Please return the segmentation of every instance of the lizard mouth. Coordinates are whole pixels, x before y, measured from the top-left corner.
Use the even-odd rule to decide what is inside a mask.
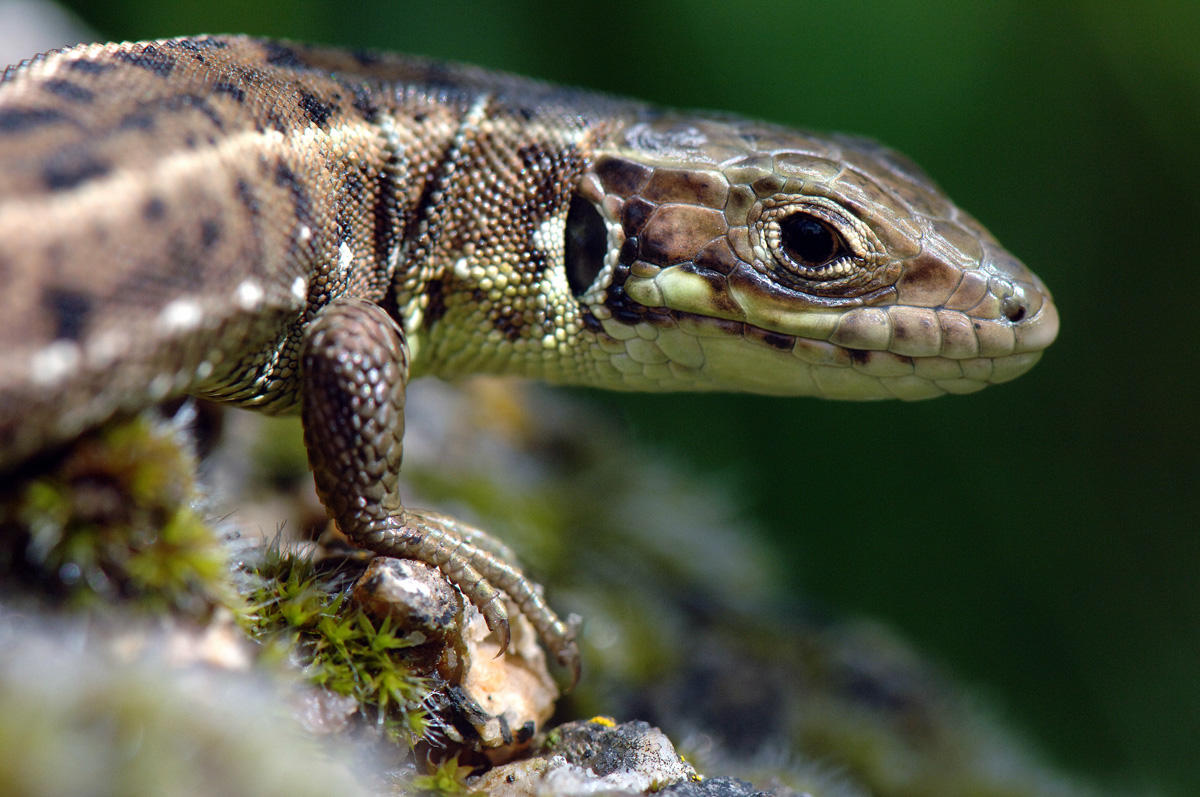
[[[849,307],[811,296],[804,302],[772,285],[763,290],[764,275],[748,267],[725,275],[709,274],[688,263],[662,268],[640,266],[624,274],[624,282],[609,289],[610,308],[617,299],[624,311],[602,322],[604,329],[625,340],[628,357],[648,367],[668,362],[679,387],[696,390],[729,390],[781,395],[813,395],[839,399],[926,398],[949,393],[967,393],[1016,378],[1033,367],[1058,333],[1057,307],[1033,275],[1027,283],[1009,272],[1001,280],[987,267],[970,271],[960,296],[953,293],[941,306],[925,307],[897,303],[895,289],[883,289],[857,298]],[[636,322],[638,333],[618,329]]]
[[[1051,344],[1058,333],[1058,313],[1052,300],[1035,276],[1028,281],[992,276],[990,269],[965,270],[961,285],[940,303],[930,306],[900,301],[903,290],[888,286],[849,300],[836,301],[800,294],[774,284],[750,267],[735,269],[727,275],[709,274],[689,263],[663,268],[644,268],[629,272],[617,293],[649,312],[681,313],[743,323],[768,333],[829,342],[847,349],[886,351],[909,357],[944,357],[950,359],[990,358],[1039,351]]]

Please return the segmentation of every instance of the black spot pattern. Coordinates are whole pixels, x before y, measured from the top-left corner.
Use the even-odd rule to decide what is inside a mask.
[[[311,199],[305,186],[286,162],[281,160],[276,164],[275,181],[277,185],[287,188],[292,198],[294,215],[297,226],[306,226],[312,229],[316,228]],[[293,249],[300,244],[293,242]]]
[[[213,85],[213,93],[226,95],[240,103],[245,102],[246,93],[244,89],[233,82],[228,80],[222,80]]]
[[[631,299],[624,291],[624,284],[629,275],[629,264],[632,260],[627,261],[623,258],[632,240],[632,248],[636,254],[637,242],[635,238],[627,240],[621,251],[622,257],[617,266],[613,271],[612,280],[606,292],[604,304],[618,321],[629,324],[634,324],[642,320],[646,314],[647,308]]]
[[[153,197],[145,203],[142,209],[142,214],[144,219],[151,222],[160,220],[166,215],[166,202],[160,197]]]
[[[586,305],[580,305],[580,319],[585,330],[595,333],[603,332],[603,326],[590,307]]]
[[[437,185],[437,180],[425,178],[422,187],[422,191],[413,210],[405,221],[403,236],[403,240],[408,241],[414,240],[421,221],[428,214]]]
[[[47,188],[53,191],[66,190],[92,179],[104,176],[110,172],[111,168],[109,164],[89,156],[84,156],[78,158],[49,163],[42,171],[42,179]]]
[[[57,109],[47,108],[9,108],[0,110],[0,133],[11,133],[24,132],[38,127],[60,123],[70,119]]]
[[[626,273],[629,267],[637,257],[639,249],[639,241],[637,236],[631,235],[626,238],[618,254],[618,261],[620,265],[625,267]]]
[[[42,306],[54,321],[55,329],[55,338],[76,341],[81,340],[93,303],[92,299],[86,292],[59,288],[49,288],[42,293]]]
[[[113,68],[112,65],[88,59],[78,59],[67,62],[66,66],[67,68],[84,74],[95,75],[105,72]]]
[[[205,63],[204,51],[212,49],[224,49],[228,46],[226,42],[211,38],[180,39],[167,43],[164,47],[185,51],[192,54],[193,58],[200,63]]]
[[[175,57],[160,51],[153,45],[149,45],[139,52],[116,52],[113,57],[149,71],[161,77],[165,77],[172,72],[177,62]]]
[[[770,347],[783,351],[788,351],[792,349],[795,344],[795,338],[790,336],[785,335],[768,331],[765,331],[759,338]]]
[[[205,219],[201,224],[201,244],[204,249],[209,249],[220,239],[221,231],[220,223],[214,219]]]
[[[519,314],[510,310],[509,312],[499,312],[493,320],[493,326],[504,335],[507,340],[511,341],[515,341],[521,338],[524,329],[526,325],[525,319]]]
[[[235,190],[239,201],[247,210],[252,216],[256,217],[260,214],[261,208],[259,199],[255,194],[250,184],[244,178],[239,178],[235,185]]]
[[[360,198],[364,196],[366,191],[366,184],[360,172],[352,169],[348,169],[343,175],[343,188],[338,194],[335,213],[339,236],[339,241],[346,242],[353,241],[356,237],[356,226],[362,217],[362,209],[358,203]]]
[[[325,127],[335,107],[321,101],[318,97],[308,92],[300,91],[299,104],[312,123],[320,127]]]
[[[293,69],[305,69],[307,65],[303,61],[294,49],[278,42],[270,41],[264,41],[263,45],[266,55],[266,62],[274,66]]]
[[[164,100],[159,107],[167,111],[194,110],[205,116],[218,131],[223,131],[225,126],[222,116],[216,112],[205,96],[194,94],[184,94],[171,97]]]
[[[373,247],[376,264],[381,267],[386,264],[398,242],[397,233],[400,225],[398,201],[398,189],[395,179],[395,172],[400,167],[396,153],[391,153],[377,179],[375,200],[372,207],[373,223]]]
[[[379,109],[368,87],[362,84],[354,84],[338,81],[354,98],[352,105],[368,123],[374,123],[378,117]]]
[[[123,117],[117,124],[116,129],[121,130],[139,130],[146,131],[153,130],[156,125],[154,117],[150,111],[142,110],[138,110]]]
[[[571,187],[575,182],[575,177],[584,167],[583,159],[574,147],[555,147],[539,144],[531,144],[519,148],[517,152],[523,166],[523,184],[524,194],[516,210],[514,218],[521,220],[525,228],[524,250],[527,254],[527,267],[535,274],[543,273],[551,266],[548,257],[533,244],[535,230],[543,221],[556,215],[566,204],[571,194]]]
[[[274,107],[267,109],[265,114],[267,121],[273,129],[281,133],[287,134],[290,130],[290,126],[286,119],[282,117]]]
[[[445,282],[439,278],[430,281],[426,287],[425,293],[428,301],[422,321],[422,325],[425,330],[429,330],[445,315],[447,308],[445,301]]]
[[[89,103],[93,101],[95,95],[91,90],[76,83],[62,79],[49,79],[43,85],[46,90],[63,99],[78,103]]]

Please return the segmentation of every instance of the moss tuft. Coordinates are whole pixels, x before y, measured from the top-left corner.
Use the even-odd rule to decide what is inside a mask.
[[[305,676],[312,684],[355,699],[362,717],[376,724],[391,740],[412,746],[429,731],[429,719],[423,703],[431,688],[427,680],[412,673],[399,653],[419,643],[397,631],[389,618],[377,623],[346,597],[344,574],[319,572],[309,557],[272,547],[250,573],[254,585],[247,596],[250,608],[243,613],[244,625],[253,638],[301,663]]]
[[[30,592],[78,607],[93,608],[117,603],[154,612],[174,612],[197,618],[207,617],[214,608],[237,600],[228,583],[225,552],[217,533],[196,510],[198,494],[194,479],[195,459],[168,426],[141,417],[105,428],[81,439],[56,457],[39,463],[27,477],[15,481],[0,496],[0,569]]]
[[[461,764],[456,756],[440,762],[427,774],[413,778],[412,786],[422,794],[441,795],[465,795],[482,794],[482,792],[472,792],[466,785],[466,779],[474,771],[472,767]]]

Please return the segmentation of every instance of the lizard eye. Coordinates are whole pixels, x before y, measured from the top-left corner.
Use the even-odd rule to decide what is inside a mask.
[[[575,194],[571,200],[566,220],[564,248],[567,280],[573,295],[578,297],[586,291],[603,267],[607,248],[607,228],[603,218],[591,202]]]
[[[880,287],[881,270],[889,261],[886,248],[867,222],[860,219],[846,206],[826,197],[792,194],[769,198],[764,203],[762,213],[750,229],[751,239],[763,266],[781,286],[813,295],[832,298],[851,298]]]
[[[840,236],[828,223],[807,213],[793,213],[779,221],[780,237],[780,244],[783,251],[795,264],[808,269],[815,269],[823,267],[841,255],[845,249],[845,245]]]

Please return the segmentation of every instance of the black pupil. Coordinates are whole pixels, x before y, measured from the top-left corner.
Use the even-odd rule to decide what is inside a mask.
[[[838,237],[824,222],[806,214],[798,213],[787,217],[780,222],[780,228],[782,235],[782,245],[787,255],[798,264],[809,267],[818,267],[827,263],[837,255],[839,247]]]
[[[572,197],[566,220],[565,239],[565,261],[568,283],[573,295],[577,297],[584,293],[594,280],[602,267],[607,248],[607,230],[604,220],[591,202],[577,195]]]

